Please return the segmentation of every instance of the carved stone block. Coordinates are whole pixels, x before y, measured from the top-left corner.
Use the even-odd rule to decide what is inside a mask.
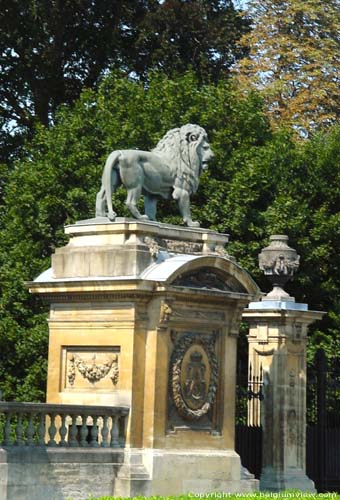
[[[62,390],[86,390],[90,389],[115,390],[119,384],[119,348],[113,347],[106,348],[104,347],[68,347],[63,349],[62,358],[63,367],[62,376]]]
[[[197,422],[199,427],[212,428],[211,410],[216,398],[219,375],[218,361],[215,351],[215,345],[216,335],[205,335],[193,333],[186,333],[178,337],[174,336],[175,344],[170,360],[169,389],[170,408],[169,416],[170,424],[174,425],[179,424],[183,421],[192,428],[196,426],[191,424]]]

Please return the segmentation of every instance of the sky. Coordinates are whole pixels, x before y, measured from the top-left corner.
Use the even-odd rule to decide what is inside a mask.
[[[243,8],[246,6],[248,0],[234,0],[235,5],[238,6],[238,5]]]

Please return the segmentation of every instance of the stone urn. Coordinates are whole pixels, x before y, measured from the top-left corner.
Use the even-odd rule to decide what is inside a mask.
[[[273,290],[264,297],[263,300],[275,300],[294,301],[294,298],[284,291],[284,286],[293,276],[299,266],[299,260],[300,258],[295,249],[288,246],[288,235],[272,235],[270,238],[270,245],[264,248],[259,255],[259,267],[269,279],[273,286]]]

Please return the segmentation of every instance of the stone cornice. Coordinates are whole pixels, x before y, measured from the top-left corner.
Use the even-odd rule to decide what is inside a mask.
[[[157,297],[162,298],[165,296],[174,300],[190,301],[194,303],[213,303],[219,305],[224,305],[232,304],[236,301],[241,302],[241,308],[245,306],[252,298],[249,294],[213,290],[199,289],[191,289],[184,287],[159,286],[154,288],[144,287],[129,288],[86,286],[82,287],[78,285],[67,287],[64,283],[59,286],[55,284],[46,286],[40,283],[38,287],[29,285],[31,293],[39,294],[42,300],[46,302],[113,301],[129,301],[148,302],[153,298]]]
[[[243,320],[249,323],[267,323],[280,321],[280,323],[287,321],[290,322],[298,320],[298,321],[303,323],[308,324],[321,319],[324,315],[326,313],[322,311],[300,310],[274,309],[244,309],[242,316]]]

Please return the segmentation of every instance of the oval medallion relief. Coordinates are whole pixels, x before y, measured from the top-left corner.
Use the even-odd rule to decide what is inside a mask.
[[[187,334],[182,337],[176,345],[171,358],[170,373],[170,381],[173,399],[178,412],[183,418],[190,420],[198,420],[209,411],[216,398],[218,375],[218,365],[217,360],[211,340],[198,335]]]

